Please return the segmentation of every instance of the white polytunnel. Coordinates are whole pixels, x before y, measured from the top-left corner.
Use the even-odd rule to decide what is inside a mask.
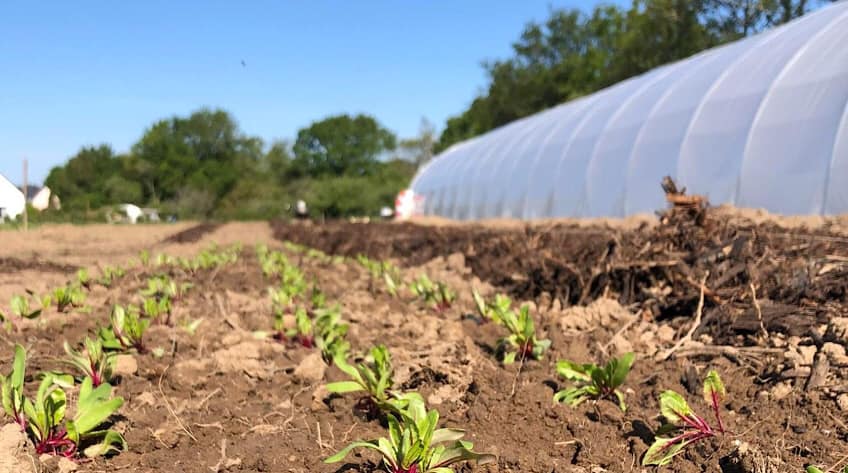
[[[705,195],[712,204],[730,204],[792,215],[848,213],[848,1],[838,2],[774,29],[653,70],[600,91],[519,120],[450,147],[419,170],[411,185],[423,214],[466,220],[490,218],[617,217],[655,211],[666,205],[659,184],[667,174],[691,193]]]

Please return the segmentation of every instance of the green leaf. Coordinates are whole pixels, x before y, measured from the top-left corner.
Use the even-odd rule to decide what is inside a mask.
[[[460,429],[451,429],[446,428],[440,429],[434,431],[430,440],[430,443],[435,444],[446,442],[458,441],[465,435],[465,431]]]
[[[80,435],[84,435],[92,431],[108,418],[122,406],[124,401],[122,397],[116,397],[110,399],[112,388],[108,383],[104,383],[96,388],[93,388],[91,377],[84,379],[80,389],[76,415],[74,421],[77,429]]]
[[[642,466],[654,465],[661,466],[669,464],[674,456],[680,453],[686,444],[681,441],[675,442],[674,438],[657,437],[644,456],[642,462]]]
[[[581,387],[574,387],[557,392],[554,396],[554,402],[562,402],[567,404],[572,407],[576,407],[581,403],[593,396],[597,395],[592,386],[583,386]]]
[[[703,390],[703,396],[706,402],[713,407],[717,407],[725,398],[727,393],[724,385],[719,375],[715,370],[710,370],[704,381]]]
[[[632,352],[624,354],[621,358],[610,360],[607,366],[607,370],[610,374],[609,379],[610,383],[609,388],[615,388],[623,384],[630,370],[635,359],[635,354]]]
[[[338,394],[362,391],[364,390],[363,386],[357,382],[351,381],[343,381],[339,382],[327,383],[326,388],[329,392]]]
[[[660,408],[662,416],[670,423],[675,424],[679,424],[682,417],[691,415],[692,412],[686,401],[682,396],[675,392],[670,390],[667,390],[660,394]]]
[[[385,454],[380,448],[377,441],[357,441],[350,444],[335,454],[325,459],[323,463],[336,463],[342,460],[355,448],[366,448],[380,451]]]
[[[566,360],[559,360],[556,365],[556,370],[558,374],[569,381],[580,382],[590,382],[591,380],[590,370],[595,365],[589,364],[579,364]]]
[[[101,441],[84,449],[83,452],[84,456],[88,458],[92,458],[106,455],[112,452],[119,452],[126,449],[126,442],[123,436],[119,433],[113,430],[109,430],[102,433],[103,437]]]
[[[10,380],[12,388],[20,390],[23,386],[25,374],[26,356],[26,350],[20,344],[16,344],[12,371],[11,373]]]

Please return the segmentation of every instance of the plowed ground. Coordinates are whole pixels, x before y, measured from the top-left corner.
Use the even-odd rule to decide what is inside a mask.
[[[128,261],[142,250],[188,256],[211,244],[244,243],[238,263],[192,276],[172,268],[171,278],[196,284],[175,307],[176,327],[155,326],[148,332],[148,346],[164,350],[164,356],[134,355],[138,370],[128,370],[116,383],[116,393],[127,400],[114,424],[128,438],[128,452],[78,465],[79,471],[184,472],[303,472],[376,471],[374,455],[350,456],[348,465],[324,465],[321,460],[353,440],[383,435],[384,427],[355,410],[356,396],[330,396],[322,385],[344,378],[335,367],[326,367],[315,352],[255,338],[253,331],[270,329],[273,322],[267,288],[276,284],[263,276],[252,246],[260,241],[280,250],[285,239],[336,254],[394,259],[409,282],[421,273],[445,282],[460,295],[452,308],[438,313],[404,291],[394,299],[353,259],[335,263],[292,253],[290,257],[336,303],[351,326],[348,336],[354,354],[384,342],[394,358],[396,386],[421,392],[430,406],[440,411],[443,424],[464,429],[477,450],[497,454],[497,464],[463,466],[460,471],[549,472],[654,471],[638,466],[659,424],[657,396],[668,388],[684,394],[697,412],[709,416],[699,385],[707,369],[719,370],[730,393],[723,412],[730,433],[688,449],[663,471],[692,472],[800,471],[811,462],[827,467],[846,463],[848,441],[848,369],[844,277],[848,269],[848,241],[834,229],[791,229],[718,220],[704,226],[675,219],[633,230],[563,225],[504,229],[462,226],[440,227],[388,224],[357,225],[229,224],[188,232],[193,238],[172,237],[186,227],[69,227],[62,239],[52,230],[28,235],[4,233],[1,249],[0,306],[27,287],[40,292],[73,278],[75,267]],[[30,354],[29,373],[59,368],[63,339],[75,345],[106,321],[111,304],[133,302],[149,275],[161,270],[135,265],[111,288],[96,287],[87,295],[91,313],[45,314],[37,321],[16,322],[16,328],[0,337],[0,372],[9,372],[13,343],[25,344]],[[493,354],[503,329],[473,318],[472,286],[488,297],[502,291],[531,306],[539,333],[553,342],[545,359],[503,367]],[[555,373],[556,360],[599,361],[633,350],[638,358],[626,382],[626,414],[609,401],[587,402],[576,408],[552,404],[552,395],[564,385]],[[703,281],[705,301],[691,341],[671,350],[693,325]],[[85,247],[88,231],[99,236],[99,251]],[[193,334],[179,326],[197,319],[204,320]],[[26,386],[33,392],[38,381],[32,377]],[[22,452],[0,452],[1,456],[28,455]]]

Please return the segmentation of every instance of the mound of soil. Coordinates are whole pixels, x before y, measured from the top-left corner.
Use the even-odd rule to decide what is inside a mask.
[[[0,257],[0,272],[6,272],[11,273],[24,270],[33,270],[47,272],[72,273],[78,270],[78,267],[71,265],[57,263],[49,261],[33,260],[24,260],[13,257]]]
[[[165,238],[160,242],[164,244],[171,243],[193,243],[199,241],[205,235],[214,231],[222,225],[218,223],[203,222]]]
[[[587,227],[574,224],[528,225],[518,228],[495,228],[483,226],[422,226],[410,223],[376,223],[365,225],[336,222],[311,226],[274,223],[274,237],[315,247],[329,253],[350,256],[361,254],[378,259],[393,258],[408,266],[420,264],[440,256],[462,253],[473,274],[519,299],[557,301],[563,306],[582,305],[602,297],[614,297],[623,305],[632,306],[658,320],[695,313],[703,283],[706,302],[705,321],[699,333],[707,333],[726,343],[737,335],[759,331],[761,320],[766,329],[799,336],[808,335],[812,325],[847,315],[848,237],[829,232],[827,228],[812,230],[801,228],[787,230],[772,223],[756,223],[729,219],[709,211],[695,215],[684,210],[665,213],[657,225],[644,225],[634,230],[597,226]]]

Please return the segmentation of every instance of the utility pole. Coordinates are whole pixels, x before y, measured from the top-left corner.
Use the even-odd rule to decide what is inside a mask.
[[[28,165],[27,160],[25,157],[23,160],[23,188],[24,200],[23,223],[23,228],[26,233],[28,230],[27,191],[28,187],[28,181],[27,177],[28,173]]]

